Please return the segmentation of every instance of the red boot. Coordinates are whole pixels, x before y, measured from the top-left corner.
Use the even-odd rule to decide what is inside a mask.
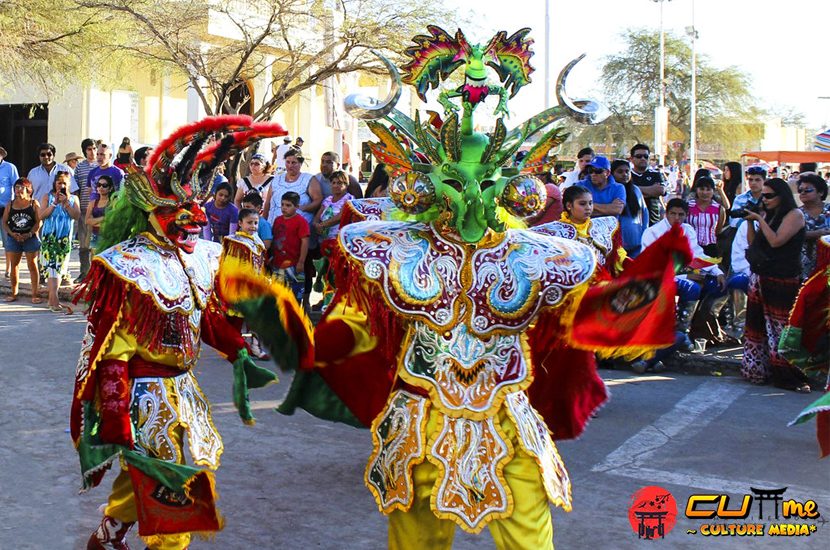
[[[104,516],[100,526],[92,535],[89,540],[87,546],[87,550],[130,550],[126,540],[126,535],[133,526],[135,522],[123,522],[109,516]]]

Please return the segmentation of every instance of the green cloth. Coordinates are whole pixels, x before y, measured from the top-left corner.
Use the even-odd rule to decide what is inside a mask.
[[[234,309],[243,315],[248,328],[257,335],[260,342],[264,344],[273,361],[284,370],[293,370],[297,368],[299,361],[299,351],[297,345],[288,330],[280,321],[280,312],[274,296],[264,296],[256,299],[240,301],[233,304]]]
[[[815,417],[820,412],[830,412],[830,392],[824,394],[818,399],[806,408],[792,421],[788,425],[790,426],[804,423]]]
[[[341,423],[360,428],[367,428],[353,414],[330,388],[323,378],[316,371],[296,371],[288,394],[283,402],[276,410],[282,414],[293,415],[296,409],[300,408],[319,418]]]
[[[778,351],[791,363],[805,370],[811,370],[823,368],[827,365],[828,359],[828,353],[826,350],[822,352],[810,352],[802,345],[803,329],[790,325],[785,328],[779,341]]]
[[[101,441],[98,432],[100,418],[91,402],[84,402],[84,431],[78,450],[83,476],[83,490],[87,490],[94,485],[93,476],[97,473],[110,467],[113,461],[120,456],[129,464],[165,486],[172,491],[183,495],[185,487],[189,481],[202,470],[187,465],[177,464],[143,456],[125,447],[118,445],[106,444]]]
[[[240,417],[247,425],[256,422],[251,410],[248,392],[250,388],[261,388],[278,380],[275,373],[256,364],[249,356],[245,348],[239,351],[237,360],[233,364],[233,401]]]

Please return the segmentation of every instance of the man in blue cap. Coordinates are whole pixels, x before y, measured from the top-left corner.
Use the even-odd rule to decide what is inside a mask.
[[[611,215],[617,217],[621,214],[625,206],[626,196],[625,186],[615,182],[610,172],[610,161],[604,156],[595,156],[588,165],[586,169],[588,177],[578,183],[591,191],[594,203],[592,217],[607,216]]]

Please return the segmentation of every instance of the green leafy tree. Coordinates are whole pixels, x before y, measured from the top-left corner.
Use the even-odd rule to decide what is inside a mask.
[[[619,53],[608,56],[602,69],[600,84],[612,113],[606,124],[581,135],[580,140],[589,139],[596,143],[616,144],[617,154],[623,156],[634,142],[653,143],[654,109],[659,103],[660,85],[660,33],[649,29],[628,29],[621,34],[625,45]],[[757,146],[764,135],[762,119],[767,115],[756,105],[756,100],[751,93],[752,79],[735,66],[720,68],[713,66],[708,56],[697,54],[697,120],[699,148],[719,151],[728,158],[735,158],[743,150]],[[670,32],[665,34],[665,103],[669,110],[669,141],[679,144],[669,149],[667,158],[680,160],[684,157],[691,144],[691,73],[692,55],[690,42]]]

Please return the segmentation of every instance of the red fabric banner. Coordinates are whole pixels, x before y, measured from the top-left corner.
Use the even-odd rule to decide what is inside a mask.
[[[624,356],[632,358],[657,349],[670,346],[675,340],[675,254],[680,254],[684,264],[692,258],[688,243],[679,227],[675,226],[626,266],[622,273],[615,279],[597,281],[585,294],[574,317],[569,343],[579,348],[596,351],[605,356]]]
[[[175,534],[189,532],[215,532],[222,529],[222,522],[215,507],[216,497],[211,476],[208,472],[200,471],[188,485],[187,496],[176,493],[130,464],[129,469],[136,500],[140,536],[148,536],[162,534]]]

